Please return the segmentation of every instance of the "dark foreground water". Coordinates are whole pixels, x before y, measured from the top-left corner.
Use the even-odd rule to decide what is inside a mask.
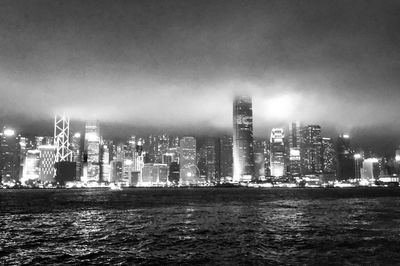
[[[0,190],[0,264],[51,265],[79,264],[146,265],[196,265],[200,264],[235,265],[296,265],[300,264],[325,265],[389,265],[400,264],[400,188],[306,189],[204,188],[200,189],[128,189],[121,191],[113,191],[96,189],[78,190]]]

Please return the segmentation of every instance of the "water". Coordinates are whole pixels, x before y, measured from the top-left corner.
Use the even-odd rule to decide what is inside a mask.
[[[120,191],[112,191],[101,189],[75,190],[0,190],[0,264],[19,265],[111,264],[116,265],[195,265],[202,264],[233,265],[357,265],[361,264],[376,265],[400,264],[400,188],[304,189],[202,188],[196,189],[127,189]]]

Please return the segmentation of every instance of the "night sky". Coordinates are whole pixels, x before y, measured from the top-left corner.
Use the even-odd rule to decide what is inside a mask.
[[[248,94],[253,96],[255,136],[268,139],[271,128],[285,126],[291,121],[300,120],[304,124],[320,124],[327,137],[349,132],[355,145],[391,155],[400,142],[400,1],[217,1],[100,1],[34,1],[0,0],[0,122],[25,131],[52,134],[53,113],[65,111],[75,120],[98,118],[104,125],[106,133],[109,137],[133,134],[137,131],[165,130],[183,133],[212,134],[232,131],[232,96],[238,94]]]

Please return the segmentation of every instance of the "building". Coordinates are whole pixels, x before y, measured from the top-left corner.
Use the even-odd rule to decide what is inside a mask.
[[[322,144],[321,127],[318,125],[308,125],[307,127],[303,128],[302,135],[301,153],[302,169],[302,175],[317,175],[322,174],[323,169],[322,150]]]
[[[20,156],[19,135],[18,137],[13,129],[4,128],[0,135],[0,179],[3,183],[10,182],[15,182],[19,180],[20,164]]]
[[[322,138],[322,159],[323,167],[322,172],[325,174],[331,174],[335,176],[336,174],[336,153],[335,149],[334,144],[331,138]]]
[[[54,182],[55,168],[55,146],[51,145],[42,145],[38,147],[40,152],[40,181],[43,183],[50,183]]]
[[[361,179],[368,180],[374,179],[378,179],[380,172],[379,158],[368,158],[363,160],[362,165],[361,175]]]
[[[180,167],[180,184],[186,184],[190,185],[197,184],[200,176],[197,166],[196,147],[196,139],[193,137],[183,137],[180,141],[180,157],[179,161]],[[197,169],[197,171],[195,170],[193,169]]]
[[[276,177],[281,177],[285,176],[285,157],[284,132],[282,128],[273,128],[271,132],[270,141],[270,162],[271,176]]]
[[[32,181],[39,181],[40,175],[40,151],[38,150],[28,150],[26,154],[23,171],[23,177],[21,180],[21,182],[26,184],[27,182]]]
[[[77,169],[76,170],[76,176],[80,178],[82,177],[83,173],[83,164],[82,166],[83,159],[82,144],[82,140],[81,133],[77,132],[73,135],[71,143],[72,157],[72,161],[75,162],[76,162]]]
[[[220,181],[232,180],[233,176],[233,138],[230,136],[225,135],[219,138],[219,159],[216,161],[219,163],[220,175]]]
[[[85,125],[85,132],[84,149],[85,157],[84,161],[86,165],[86,174],[83,181],[90,182],[97,182],[101,181],[100,156],[100,145],[101,141],[100,132],[99,122],[96,120],[92,121],[87,121]]]
[[[101,146],[101,164],[100,162],[101,168],[101,181],[105,182],[109,182],[110,180],[110,154],[109,143],[105,141],[104,141],[102,145]]]
[[[302,140],[301,127],[300,122],[294,122],[289,124],[289,128],[288,145],[289,143],[288,151],[289,155],[288,166],[288,171],[290,176],[293,177],[300,177],[301,175],[301,146]]]
[[[168,182],[168,169],[167,165],[163,164],[156,164],[148,163],[150,164],[145,164],[142,170],[142,180],[141,185],[144,186],[166,186]]]
[[[233,106],[233,182],[251,181],[254,176],[254,163],[253,140],[253,125],[252,102],[251,97],[243,96],[239,96],[234,99]]]
[[[351,146],[350,141],[350,137],[347,135],[340,135],[337,139],[336,156],[337,154],[337,176],[338,180],[345,180],[354,178],[355,173],[354,170],[355,169],[354,162],[354,152]]]

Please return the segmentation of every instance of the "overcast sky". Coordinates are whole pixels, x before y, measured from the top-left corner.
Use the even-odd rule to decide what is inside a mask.
[[[400,145],[400,85],[400,1],[218,1],[160,1],[54,1],[33,1],[0,0],[0,121],[25,129],[52,128],[52,117],[55,112],[66,111],[75,120],[97,118],[106,124],[119,124],[121,128],[115,131],[116,136],[128,128],[156,128],[187,132],[230,132],[232,125],[232,98],[236,93],[253,95],[255,136],[269,138],[269,129],[285,125],[290,121],[299,120],[306,124],[321,124],[331,135],[342,132],[353,133],[356,142],[366,144],[371,141],[371,147],[382,150],[385,145]],[[383,134],[387,140],[380,141]]]

